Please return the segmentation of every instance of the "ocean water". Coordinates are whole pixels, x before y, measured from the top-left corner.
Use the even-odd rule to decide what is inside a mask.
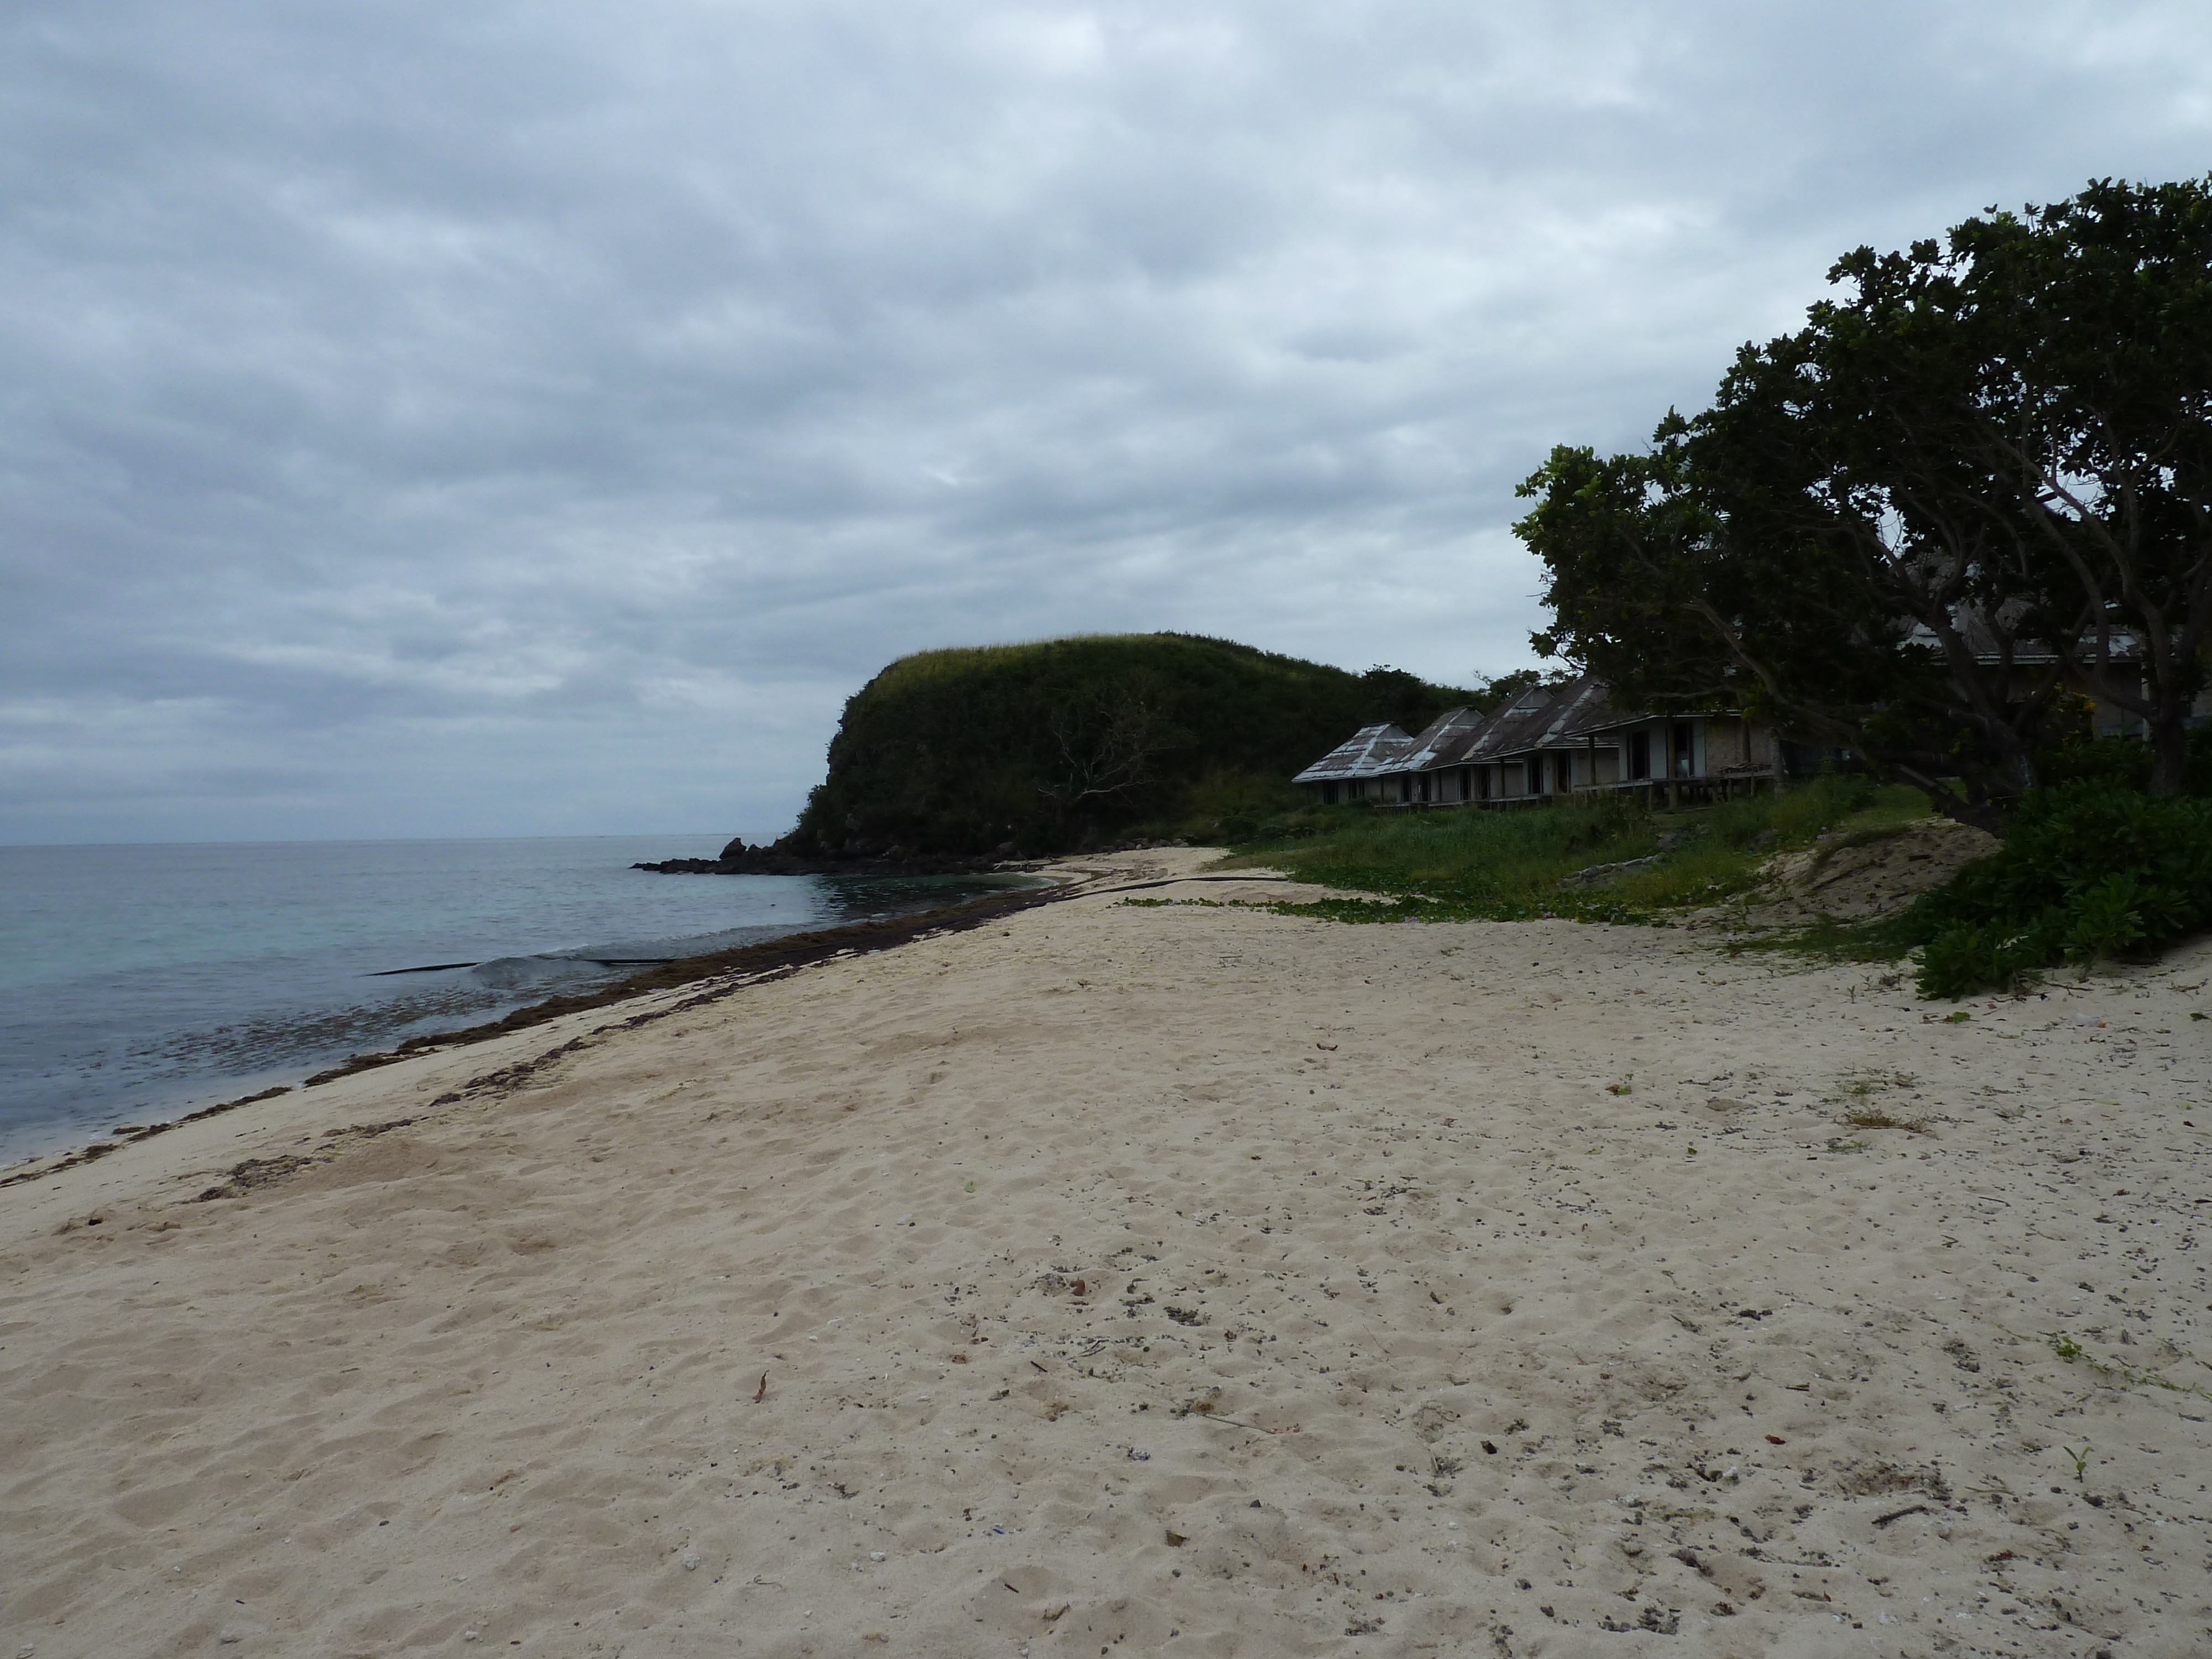
[[[639,860],[714,855],[725,836],[674,836],[0,848],[0,1164],[99,1137],[118,1125],[150,1121],[304,1076],[361,1050],[383,1048],[406,1036],[471,1024],[547,995],[610,982],[637,962],[673,957],[951,902],[1003,883],[968,877],[893,880],[805,877],[659,875],[628,867]]]

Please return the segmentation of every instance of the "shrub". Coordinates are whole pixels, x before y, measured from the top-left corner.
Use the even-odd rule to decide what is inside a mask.
[[[2037,760],[2037,781],[2048,787],[2075,782],[2106,782],[2141,792],[2148,783],[2154,757],[2148,744],[2136,738],[2109,737],[2069,744],[2044,752]],[[2183,794],[2197,797],[2212,796],[2212,726],[2196,729],[2189,734]]]
[[[2010,836],[1998,852],[1963,869],[1948,884],[1925,893],[1899,924],[1907,941],[1923,946],[1917,985],[1924,996],[1956,998],[1984,988],[2008,988],[2027,975],[2063,961],[2088,963],[2166,942],[2212,921],[2212,799],[2148,797],[2112,775],[2120,769],[2102,762],[2088,775],[2031,793],[2021,803]]]

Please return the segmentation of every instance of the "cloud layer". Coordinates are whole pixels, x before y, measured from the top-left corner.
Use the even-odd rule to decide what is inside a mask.
[[[1988,205],[2065,195],[2089,176],[2176,177],[2203,170],[2212,131],[2212,25],[2197,5],[1311,4],[709,3],[115,4],[16,8],[0,50],[0,841],[780,829],[814,778],[842,698],[888,659],[928,646],[1126,627],[1212,632],[1359,667],[1386,660],[1448,679],[1525,661],[1535,577],[1510,536],[1513,486],[1556,441],[1632,444],[1670,403],[1701,404],[1737,343],[1790,326],[1844,248],[1902,244]]]

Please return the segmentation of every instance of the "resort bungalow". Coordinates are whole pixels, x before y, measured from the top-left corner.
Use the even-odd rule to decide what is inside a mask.
[[[1386,775],[1393,779],[1394,792],[1406,775],[1396,765],[1411,749],[1414,740],[1395,724],[1380,724],[1364,727],[1296,776],[1297,783],[1314,785],[1319,798],[1325,805],[1372,798],[1397,799],[1395,793],[1386,794],[1378,786]]]
[[[1606,684],[1586,675],[1562,687],[1530,687],[1488,715],[1465,707],[1449,711],[1415,737],[1388,724],[1364,729],[1295,777],[1325,803],[1370,798],[1394,805],[1508,805],[1595,792],[1637,792],[1652,801],[1706,799],[1777,785],[1783,775],[1782,746],[1765,725],[1718,711],[1667,716],[1615,708]]]

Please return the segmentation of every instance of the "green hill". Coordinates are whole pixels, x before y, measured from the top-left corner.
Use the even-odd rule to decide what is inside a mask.
[[[828,774],[779,850],[813,858],[866,858],[895,854],[1043,854],[1138,835],[1213,834],[1223,819],[1239,821],[1289,803],[1289,777],[1364,725],[1388,720],[1415,731],[1450,706],[1488,697],[1429,684],[1403,672],[1381,667],[1362,675],[1224,641],[1174,634],[1074,637],[1029,644],[926,652],[891,663],[849,700],[829,751]]]

